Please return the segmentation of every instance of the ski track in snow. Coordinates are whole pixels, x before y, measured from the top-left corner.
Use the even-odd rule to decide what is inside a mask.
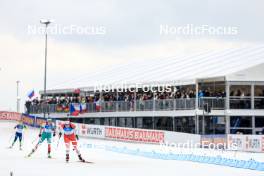
[[[13,136],[15,123],[11,122],[6,122],[0,121],[0,176],[9,176],[12,171],[14,176],[86,176],[100,176],[107,175],[122,176],[120,175],[133,176],[135,175],[140,176],[158,176],[169,175],[206,176],[210,175],[215,176],[249,176],[264,175],[263,172],[215,165],[207,164],[203,164],[187,161],[164,160],[145,158],[144,157],[121,154],[94,148],[80,148],[83,158],[89,161],[93,162],[93,164],[83,163],[77,162],[78,160],[75,152],[71,150],[69,163],[65,163],[65,150],[62,138],[57,150],[57,138],[55,138],[52,147],[52,159],[47,159],[47,143],[45,142],[38,148],[37,152],[33,154],[31,158],[24,158],[31,150],[36,142],[32,145],[32,141],[38,136],[38,129],[28,128],[24,134],[24,138],[23,151],[19,150],[18,140],[13,149],[8,149],[12,141],[11,136]],[[161,150],[160,146],[156,145],[152,145],[100,140],[94,139],[80,138],[79,144],[108,145],[120,147],[120,146],[125,146],[131,148],[150,149]],[[224,152],[219,154],[232,157],[235,156],[241,159],[248,159],[253,158],[259,161],[264,161],[264,154],[248,153],[237,152],[236,154],[233,152]],[[201,149],[199,150],[194,150],[193,153],[200,153],[202,152],[210,154],[210,152]],[[189,150],[185,152],[191,152]]]

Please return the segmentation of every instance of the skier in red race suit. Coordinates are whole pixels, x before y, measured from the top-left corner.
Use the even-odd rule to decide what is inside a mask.
[[[70,145],[72,144],[73,147],[77,154],[79,159],[81,162],[85,162],[85,161],[82,157],[79,150],[78,151],[77,145],[77,141],[79,138],[77,134],[76,133],[76,126],[72,123],[71,123],[69,119],[68,120],[61,124],[60,129],[59,137],[61,137],[63,133],[64,137],[64,141],[66,146],[66,162],[70,161],[69,160]]]

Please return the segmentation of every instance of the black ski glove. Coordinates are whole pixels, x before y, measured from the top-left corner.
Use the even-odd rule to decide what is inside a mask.
[[[41,133],[37,136],[41,137]]]
[[[76,139],[79,140],[79,136],[77,135],[76,134]]]

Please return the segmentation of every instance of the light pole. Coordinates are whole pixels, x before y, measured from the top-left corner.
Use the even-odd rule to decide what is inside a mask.
[[[19,85],[20,81],[16,81],[17,85],[17,111],[19,114],[20,110],[20,103],[19,90]]]
[[[47,75],[47,31],[48,25],[53,21],[49,20],[40,20],[40,23],[45,25],[45,57],[44,72],[44,92],[43,96],[44,104],[44,118],[46,118],[46,102],[47,104],[46,99],[46,91]]]

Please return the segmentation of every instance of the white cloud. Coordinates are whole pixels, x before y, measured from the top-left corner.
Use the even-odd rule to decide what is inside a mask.
[[[150,63],[152,58],[161,58],[183,54],[188,54],[208,50],[220,50],[232,47],[240,47],[243,45],[250,45],[247,43],[240,43],[217,40],[173,40],[150,44],[135,45],[118,49],[114,49],[106,47],[97,48],[91,45],[58,41],[50,38],[48,45],[48,89],[60,84],[63,88],[63,84],[70,80],[79,76],[99,71],[105,68],[110,68],[116,65],[121,65],[127,62],[145,59],[149,59]],[[15,110],[16,104],[16,81],[21,80],[21,87],[20,92],[22,100],[21,104],[21,108],[23,108],[23,104],[28,91],[29,91],[33,88],[37,91],[43,88],[44,56],[44,38],[37,37],[34,39],[26,40],[22,40],[11,35],[0,35],[0,46],[1,50],[0,55],[0,67],[2,68],[0,72],[1,90],[0,109],[10,109]],[[82,83],[86,85],[90,83]]]

